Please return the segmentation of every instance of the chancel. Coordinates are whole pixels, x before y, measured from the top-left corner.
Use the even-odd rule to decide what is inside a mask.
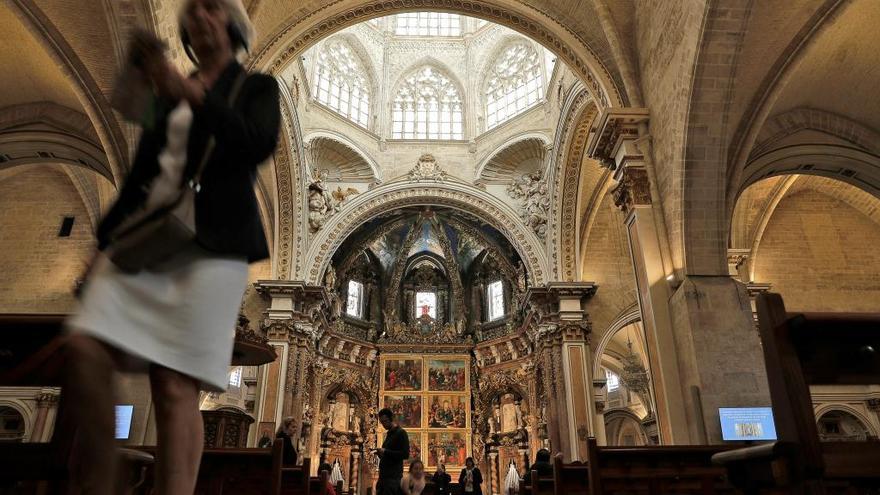
[[[237,57],[244,71],[271,76],[277,84],[279,128],[275,150],[251,173],[255,236],[264,231],[269,257],[251,257],[241,304],[194,311],[204,323],[221,311],[238,318],[213,333],[218,341],[235,336],[224,387],[205,385],[197,395],[204,443],[195,493],[397,495],[401,486],[378,485],[384,441],[402,427],[409,441],[408,465],[420,459],[428,481],[423,492],[498,495],[661,493],[872,493],[880,487],[880,361],[877,352],[880,321],[880,214],[880,4],[875,0],[637,1],[493,0],[412,2],[253,0],[97,1],[9,0],[0,13],[0,157],[0,493],[51,493],[74,481],[77,425],[63,383],[72,376],[64,344],[71,316],[79,313],[97,246],[112,255],[98,229],[133,175],[143,142],[162,141],[156,169],[168,168],[180,106],[132,120],[119,102],[133,62],[131,37],[156,36],[168,66],[202,85],[204,101],[223,109],[209,115],[184,92],[173,103],[192,102],[193,125],[210,125],[211,117],[238,125],[211,131],[211,143],[233,138],[252,145],[270,112],[247,103],[255,91],[227,81],[228,98],[213,94],[180,37],[190,4],[239,9],[257,36]],[[163,427],[147,368],[125,369],[113,378],[119,493],[155,493]],[[202,205],[195,203],[197,234],[190,247],[212,253]],[[162,294],[180,307],[208,303],[173,283]],[[191,182],[195,196],[226,185],[206,172]],[[192,132],[179,151],[189,168],[203,139]],[[154,307],[131,305],[131,317],[142,322]],[[153,81],[146,88],[149,100],[168,88]],[[225,147],[222,158],[245,162],[237,149]],[[396,426],[384,427],[378,412],[388,408]],[[476,491],[468,458],[483,478]],[[203,338],[200,350],[216,349],[214,339]],[[229,209],[230,225],[246,214]],[[442,464],[453,482],[436,476]]]

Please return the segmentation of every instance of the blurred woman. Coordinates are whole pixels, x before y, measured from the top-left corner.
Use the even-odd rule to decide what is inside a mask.
[[[424,465],[421,460],[416,459],[411,462],[409,468],[409,472],[405,474],[401,481],[401,488],[404,495],[421,495],[426,483]]]
[[[294,433],[294,422],[293,418],[286,418],[282,423],[276,434],[276,438],[283,440],[283,464],[287,466],[294,466],[297,462],[297,454],[292,442],[292,437]]]
[[[188,247],[162,261],[135,272],[122,270],[100,253],[95,258],[81,296],[79,307],[68,321],[67,361],[70,366],[64,386],[66,410],[77,427],[71,475],[82,493],[109,495],[115,492],[113,477],[107,474],[116,472],[112,375],[117,369],[149,371],[157,432],[155,492],[165,495],[190,494],[194,491],[203,445],[203,424],[198,402],[200,390],[221,392],[226,390],[236,321],[248,275],[248,263],[269,257],[253,187],[257,165],[267,159],[276,147],[280,117],[278,85],[272,76],[246,73],[236,58],[251,48],[255,35],[240,0],[185,0],[179,19],[181,39],[198,69],[188,77],[181,74],[164,55],[160,41],[142,36],[131,45],[144,82],[153,88],[152,104],[142,119],[143,130],[131,170],[117,200],[97,230],[99,251],[112,250],[121,226],[139,213],[158,211],[174,202],[187,182],[194,186],[196,238]],[[204,164],[200,180],[194,171]]]
[[[474,459],[471,457],[467,457],[465,463],[465,467],[462,471],[459,478],[459,485],[463,494],[466,495],[482,495],[481,484],[483,481],[481,471],[475,465]]]
[[[451,476],[446,471],[445,464],[440,463],[432,478],[432,481],[436,487],[436,495],[449,495],[449,488],[451,481]]]

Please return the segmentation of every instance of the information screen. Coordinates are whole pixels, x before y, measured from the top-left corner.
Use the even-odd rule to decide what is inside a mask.
[[[129,438],[133,411],[133,405],[115,405],[115,438],[124,440]]]
[[[723,441],[749,441],[776,440],[777,436],[771,407],[756,407],[754,408],[719,408],[720,421]]]

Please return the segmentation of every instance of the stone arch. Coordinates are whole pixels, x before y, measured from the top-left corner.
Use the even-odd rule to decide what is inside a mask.
[[[432,68],[445,77],[455,86],[462,103],[462,116],[463,128],[467,136],[466,130],[474,125],[474,119],[467,110],[469,107],[471,95],[466,89],[465,85],[451,68],[442,62],[431,56],[425,56],[411,63],[401,70],[396,80],[390,85],[390,89],[387,100],[388,104],[388,108],[384,110],[389,123],[393,121],[392,115],[393,109],[393,103],[405,79],[424,68]]]
[[[69,79],[72,87],[93,125],[98,135],[112,175],[114,184],[119,184],[123,178],[128,167],[128,147],[122,129],[113,112],[108,101],[92,75],[60,32],[36,4],[33,0],[13,0],[9,5],[19,16],[34,36],[38,43],[42,44],[48,55],[57,61],[59,66]]]
[[[465,2],[458,0],[415,0],[405,3],[382,0],[368,0],[357,2],[334,2],[297,20],[293,15],[277,30],[266,38],[259,49],[253,53],[249,66],[276,74],[300,53],[318,40],[344,28],[373,18],[404,12],[421,10],[444,11],[480,18],[505,26],[537,41],[552,51],[570,67],[585,82],[594,98],[604,107],[625,105],[628,97],[615,85],[613,76],[601,61],[601,57],[574,32],[542,10],[524,5],[509,5],[502,7],[481,1]]]
[[[606,429],[606,435],[608,435],[608,426],[614,422],[622,424],[628,422],[636,426],[636,431],[640,436],[641,444],[646,445],[650,444],[649,437],[641,423],[641,419],[636,414],[629,410],[624,408],[616,408],[603,413],[603,417]],[[622,446],[619,442],[620,438],[615,438],[613,442],[611,438],[608,438],[608,445],[613,446]],[[620,435],[621,431],[619,427],[611,432]]]
[[[89,169],[101,175],[116,185],[112,169],[90,120],[84,115],[76,111],[52,102],[41,102],[9,106],[0,110],[0,154],[3,158],[1,168],[51,161]]]
[[[610,342],[618,331],[627,326],[642,321],[641,311],[637,304],[635,304],[620,314],[609,326],[604,332],[595,348],[595,354],[596,358],[593,361],[593,377],[601,376],[601,357]]]
[[[0,399],[0,408],[9,408],[15,411],[21,416],[24,423],[24,432],[22,437],[24,441],[29,441],[29,440],[34,428],[35,417],[25,403],[19,400],[13,399]]]
[[[877,430],[869,419],[862,413],[849,405],[837,403],[828,403],[814,409],[815,420],[816,419],[817,424],[826,414],[838,412],[851,416],[858,421],[863,429],[869,434],[875,438],[879,437]]]
[[[384,185],[354,197],[335,215],[331,218],[315,236],[306,256],[303,277],[310,284],[319,285],[323,274],[334,253],[342,243],[357,227],[379,214],[394,208],[417,205],[442,205],[469,212],[492,226],[508,238],[524,262],[530,278],[537,286],[549,281],[546,258],[541,245],[535,234],[522,225],[516,212],[509,206],[487,193],[473,186],[451,181],[447,183],[427,182],[415,183],[402,179]]]
[[[556,279],[567,281],[575,281],[580,275],[578,268],[578,225],[580,221],[577,210],[578,192],[586,148],[592,125],[598,113],[597,104],[582,85],[576,84],[566,98],[563,108],[563,124],[558,127],[553,146],[554,152],[548,162],[545,175],[551,190],[550,211],[555,212],[550,218],[550,231],[555,233],[553,237],[547,239],[548,252],[552,253],[551,265]]]
[[[753,147],[748,154],[751,158],[762,154],[784,139],[804,130],[814,130],[836,137],[868,152],[875,154],[880,154],[880,133],[861,123],[836,113],[809,107],[800,107],[773,116],[766,121],[757,136]]]

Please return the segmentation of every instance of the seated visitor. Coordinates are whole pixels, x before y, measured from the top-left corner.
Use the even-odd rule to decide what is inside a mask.
[[[401,489],[404,495],[420,495],[425,488],[426,480],[425,476],[424,465],[421,460],[416,459],[411,462],[409,468],[409,472],[405,474],[401,481]]]
[[[551,460],[551,455],[549,450],[545,449],[540,449],[536,454],[535,461],[526,473],[524,479],[527,484],[531,482],[531,470],[537,471],[539,477],[548,477],[553,474],[554,470]]]

